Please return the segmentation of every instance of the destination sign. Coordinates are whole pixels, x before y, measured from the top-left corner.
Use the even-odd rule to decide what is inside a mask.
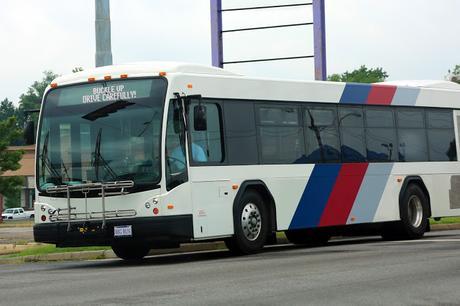
[[[87,104],[87,103],[104,102],[110,102],[114,101],[123,100],[133,99],[137,98],[137,90],[126,90],[124,85],[114,85],[110,86],[102,87],[104,86],[96,87],[92,88],[92,94],[88,95],[82,95],[82,103]]]
[[[77,85],[63,88],[56,91],[51,91],[52,95],[47,99],[50,100],[57,98],[57,106],[67,106],[98,103],[110,103],[122,100],[129,101],[129,100],[147,98],[151,95],[153,81],[148,79],[143,80],[137,80],[115,81],[101,83]]]

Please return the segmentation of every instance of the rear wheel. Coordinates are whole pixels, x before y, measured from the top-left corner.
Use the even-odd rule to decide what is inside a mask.
[[[249,254],[254,253],[262,249],[266,241],[269,227],[267,211],[262,198],[257,192],[250,190],[245,192],[241,199],[235,208],[234,213],[234,236],[226,240],[225,242],[230,251],[237,254]]]
[[[120,258],[129,261],[133,261],[140,260],[146,256],[149,252],[150,248],[144,245],[140,244],[124,244],[122,245],[113,245],[112,248],[115,254]]]
[[[308,246],[321,246],[326,245],[329,240],[331,235],[320,229],[302,229],[300,230],[293,230],[285,231],[285,235],[290,242],[294,244]]]
[[[428,209],[429,205],[427,196],[419,186],[415,184],[411,184],[406,189],[400,203],[400,216],[401,220],[395,223],[388,224],[384,226],[384,230],[382,235],[384,239],[420,239],[429,228],[428,214],[429,215]]]

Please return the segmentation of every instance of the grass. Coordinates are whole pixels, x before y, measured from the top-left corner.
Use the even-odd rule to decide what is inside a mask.
[[[435,221],[432,219],[430,219],[430,224],[451,224],[460,223],[460,217],[447,217],[443,218],[439,221]]]
[[[20,220],[16,221],[12,220],[3,220],[3,222],[0,222],[0,228],[22,227],[31,227],[34,225],[34,221],[32,220]]]
[[[1,258],[6,258],[19,257],[35,255],[43,255],[55,253],[79,252],[86,251],[90,251],[107,250],[111,247],[98,246],[90,247],[78,247],[58,248],[54,245],[40,245],[42,246],[32,247],[27,249],[20,252],[6,255],[0,257]]]

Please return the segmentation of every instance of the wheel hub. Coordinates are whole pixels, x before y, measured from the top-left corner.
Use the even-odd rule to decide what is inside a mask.
[[[413,195],[409,198],[408,213],[409,221],[410,223],[413,227],[418,228],[421,224],[423,220],[423,207],[421,201],[418,196],[414,195]]]
[[[257,239],[261,231],[261,227],[262,223],[260,211],[256,205],[252,203],[247,203],[243,209],[241,217],[241,223],[244,235],[248,240],[253,241]]]

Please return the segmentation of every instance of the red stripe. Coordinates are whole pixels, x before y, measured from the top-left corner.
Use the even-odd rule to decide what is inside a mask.
[[[327,203],[320,220],[319,226],[326,226],[345,225],[352,208],[368,167],[368,163],[362,163],[358,164],[345,164],[342,166],[333,189]]]
[[[394,96],[396,92],[397,88],[396,86],[382,85],[372,85],[372,87],[367,100],[367,104],[382,105],[391,105]]]

